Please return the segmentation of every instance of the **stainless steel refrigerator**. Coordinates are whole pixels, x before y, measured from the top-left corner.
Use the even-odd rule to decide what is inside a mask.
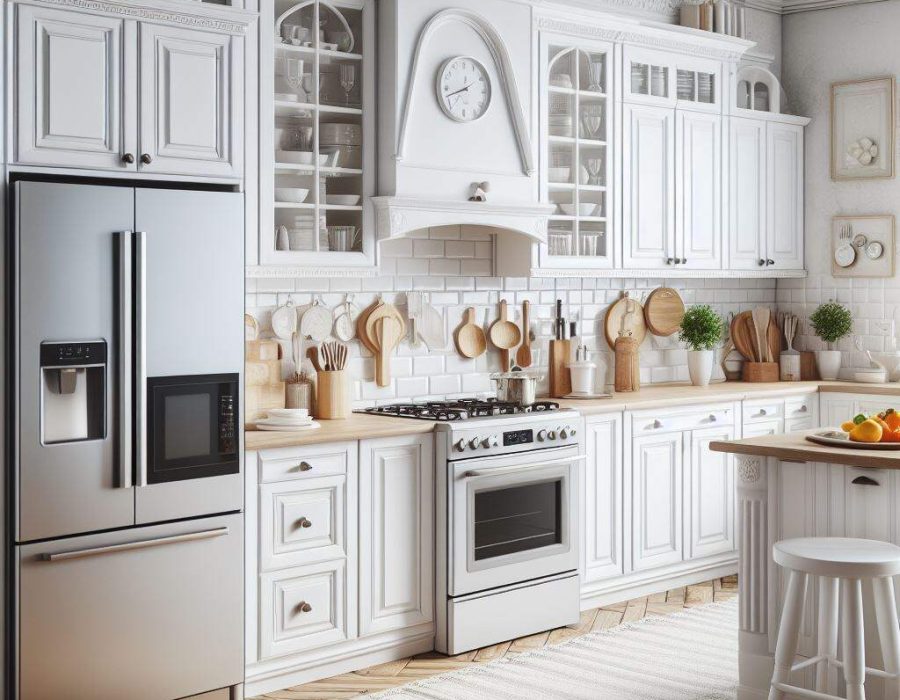
[[[243,539],[240,396],[243,361],[243,195],[231,192],[21,181],[14,184],[8,262],[12,275],[11,458],[13,593],[15,693],[24,700],[67,698],[165,700],[212,692],[208,698],[239,698],[243,679]]]

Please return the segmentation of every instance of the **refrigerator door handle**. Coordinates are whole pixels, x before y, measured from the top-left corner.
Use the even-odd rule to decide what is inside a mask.
[[[46,561],[52,562],[76,559],[99,555],[166,545],[184,542],[217,538],[228,534],[230,529],[226,526],[213,529],[145,540],[61,552],[44,554],[42,558]]]
[[[135,441],[135,452],[137,463],[136,486],[141,487],[147,486],[147,394],[146,345],[146,232],[139,231],[134,233],[134,371]]]
[[[119,348],[117,379],[118,383],[118,449],[117,459],[119,471],[117,484],[119,488],[130,489],[133,485],[133,410],[134,406],[132,372],[133,368],[133,314],[132,309],[133,287],[133,236],[132,231],[122,231],[115,234],[117,249]]]

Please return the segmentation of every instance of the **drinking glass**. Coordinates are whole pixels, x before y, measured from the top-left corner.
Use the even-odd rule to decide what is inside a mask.
[[[306,92],[303,90],[304,76],[304,60],[300,59],[286,58],[284,64],[285,73],[284,78],[289,87],[299,96],[301,92]],[[307,97],[303,95],[303,100],[306,101]]]
[[[350,94],[355,85],[356,79],[356,69],[355,65],[349,64],[340,64],[340,84],[346,95],[346,105],[350,106]]]
[[[601,133],[603,125],[603,117],[604,107],[600,104],[588,104],[583,106],[582,111],[582,121],[585,137],[591,139],[596,139]]]
[[[604,59],[602,56],[590,55],[588,63],[590,78],[590,82],[588,90],[594,92],[603,92],[603,84]]]
[[[602,180],[603,168],[603,159],[599,157],[591,157],[586,159],[586,166],[590,177],[588,184],[592,186],[599,186],[603,184]]]

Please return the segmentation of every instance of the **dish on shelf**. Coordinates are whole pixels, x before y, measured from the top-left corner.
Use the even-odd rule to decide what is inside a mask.
[[[314,162],[314,153],[311,151],[302,151],[276,150],[276,161],[282,163],[286,163],[304,165],[312,165]],[[319,154],[319,165],[326,165],[330,154]]]
[[[320,126],[320,145],[327,146],[357,146],[361,145],[362,135],[362,127],[358,124],[334,123],[322,123]]]
[[[569,203],[562,203],[558,205],[563,214],[570,216],[591,216],[596,210],[598,204],[592,203],[581,203],[577,205]]]
[[[573,89],[573,83],[570,75],[562,73],[563,74],[555,74],[550,76],[550,86],[568,89]]]
[[[309,189],[284,187],[275,187],[275,198],[277,202],[300,203],[305,202],[309,193]]]
[[[342,206],[356,206],[360,200],[360,195],[333,194],[325,196],[325,201],[327,205]]]
[[[571,167],[550,167],[548,170],[548,178],[551,183],[569,183],[571,180]]]
[[[288,93],[276,92],[274,96],[275,101],[282,102],[292,102],[299,103],[300,101],[299,95],[292,93]]]
[[[316,421],[311,421],[307,424],[301,425],[286,425],[277,423],[273,424],[265,420],[256,422],[256,429],[266,431],[281,431],[286,432],[319,429],[322,425]]]
[[[841,267],[844,268],[851,266],[856,260],[856,250],[850,243],[845,243],[837,248],[834,253],[834,259],[836,264]]]

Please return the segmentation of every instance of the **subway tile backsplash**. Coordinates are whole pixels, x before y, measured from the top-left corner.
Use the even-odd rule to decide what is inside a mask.
[[[697,280],[562,278],[503,278],[493,276],[493,244],[490,233],[456,226],[417,232],[412,237],[382,242],[380,276],[338,279],[247,279],[247,311],[258,319],[262,335],[271,335],[270,316],[276,305],[290,300],[301,309],[317,296],[332,309],[350,296],[360,310],[382,295],[385,300],[404,308],[408,291],[425,291],[429,301],[443,316],[446,331],[447,347],[430,349],[423,345],[413,346],[408,339],[401,344],[391,362],[391,385],[378,388],[374,382],[374,361],[370,353],[354,341],[351,345],[350,369],[354,377],[354,401],[358,407],[382,402],[493,393],[490,373],[500,370],[498,353],[492,349],[474,361],[460,357],[453,343],[453,332],[461,323],[465,309],[472,306],[485,329],[497,317],[499,300],[506,299],[513,319],[520,323],[522,301],[531,302],[531,325],[536,337],[533,343],[534,369],[546,369],[546,356],[556,298],[562,299],[565,318],[578,321],[579,333],[600,364],[612,365],[612,357],[603,338],[602,326],[606,308],[626,290],[640,301],[659,285],[678,288],[686,304],[708,303],[723,316],[742,310],[752,303],[775,305],[776,280]],[[641,349],[641,381],[646,384],[688,380],[686,352],[674,337],[662,342],[649,334]],[[291,372],[290,362],[285,362],[285,372]],[[596,389],[604,388],[600,377]]]

